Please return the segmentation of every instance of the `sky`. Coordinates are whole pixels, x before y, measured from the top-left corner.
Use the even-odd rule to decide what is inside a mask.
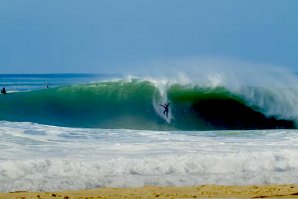
[[[263,63],[282,66],[298,73],[298,1],[293,0],[156,0],[0,0],[0,73],[115,73],[134,70],[138,67],[146,66],[149,71],[148,63],[155,61],[162,61],[206,56],[211,57],[228,57],[255,63]]]

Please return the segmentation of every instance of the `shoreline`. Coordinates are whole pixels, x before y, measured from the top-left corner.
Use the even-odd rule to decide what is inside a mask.
[[[27,192],[23,191],[9,192],[0,192],[0,199],[9,199],[20,198],[24,199],[35,198],[44,198],[46,199],[51,198],[74,199],[80,199],[78,198],[91,199],[100,198],[104,199],[113,198],[125,199],[136,198],[178,198],[217,198],[286,198],[298,198],[298,184],[287,184],[281,185],[275,184],[277,185],[261,185],[239,186],[204,185],[187,187],[149,187],[149,186],[138,188],[101,188],[86,190],[53,191],[39,192]]]

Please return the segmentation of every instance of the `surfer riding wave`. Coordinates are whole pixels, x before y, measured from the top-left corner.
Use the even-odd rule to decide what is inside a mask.
[[[170,103],[167,103],[163,105],[161,103],[160,106],[161,106],[165,109],[164,110],[163,114],[166,115],[167,118],[168,116],[169,107]]]

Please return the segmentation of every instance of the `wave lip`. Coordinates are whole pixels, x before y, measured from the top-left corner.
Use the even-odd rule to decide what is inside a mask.
[[[221,86],[212,87],[195,85],[183,85],[176,83],[172,84],[168,83],[161,85],[148,80],[133,79],[128,81],[124,80],[110,81],[92,84],[78,85],[24,92],[12,93],[6,96],[0,96],[0,120],[13,121],[25,121],[51,125],[72,127],[107,128],[161,130],[199,130],[242,129],[263,129],[286,128],[295,128],[295,120],[278,115],[273,115],[268,112],[268,103],[262,107],[242,93],[233,91],[225,87]],[[255,87],[250,87],[249,89],[268,96],[268,99],[274,98],[267,90]],[[159,105],[170,101],[170,109],[168,118],[163,115],[163,108]]]

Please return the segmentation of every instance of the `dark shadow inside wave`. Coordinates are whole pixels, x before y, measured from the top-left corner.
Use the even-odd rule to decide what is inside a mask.
[[[217,129],[269,129],[284,128],[286,129],[291,128],[295,128],[294,121],[282,120],[277,119],[274,117],[267,117],[261,113],[254,110],[235,100],[227,99],[209,99],[207,100],[203,100],[193,104],[192,108],[196,113],[198,117],[204,120],[212,126]]]

